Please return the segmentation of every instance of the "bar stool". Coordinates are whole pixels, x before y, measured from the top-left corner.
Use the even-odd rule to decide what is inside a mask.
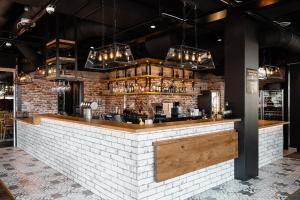
[[[4,118],[2,125],[3,129],[2,127],[2,135],[1,139],[4,140],[6,138],[7,134],[8,133],[12,133],[13,129],[13,119],[11,114],[7,114],[9,115],[5,115]]]

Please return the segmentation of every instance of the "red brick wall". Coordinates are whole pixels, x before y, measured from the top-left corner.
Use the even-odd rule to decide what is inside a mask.
[[[21,85],[21,105],[22,111],[27,111],[30,115],[40,113],[57,113],[57,94],[53,93],[51,90],[53,83],[49,81],[40,79],[35,79],[32,84]],[[84,101],[97,101],[100,105],[98,109],[94,111],[94,115],[110,112],[115,112],[116,105],[123,111],[124,105],[124,96],[105,96],[101,93],[106,89],[107,85],[100,80],[104,77],[104,73],[90,72],[78,72],[78,76],[84,81]],[[154,104],[165,102],[170,102],[179,101],[183,107],[183,110],[186,111],[190,108],[197,107],[197,96],[171,95],[126,95],[126,106],[133,105],[139,110],[145,113],[149,113],[155,106]],[[199,92],[201,84],[207,85],[207,89],[212,90],[219,90],[221,93],[221,108],[224,108],[224,78],[220,76],[216,76],[211,74],[197,75],[200,80],[195,86],[197,92]],[[186,83],[187,87],[192,83]]]
[[[17,98],[21,101],[21,107],[22,111],[27,111],[30,115],[40,113],[57,113],[57,94],[53,93],[51,90],[53,83],[46,80],[39,79],[35,79],[32,83],[24,85],[20,85],[19,88],[21,93],[21,97]]]

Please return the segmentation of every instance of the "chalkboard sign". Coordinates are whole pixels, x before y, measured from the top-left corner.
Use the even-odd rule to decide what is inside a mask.
[[[252,69],[248,68],[246,70],[246,93],[251,94],[258,94],[258,71],[256,69]]]

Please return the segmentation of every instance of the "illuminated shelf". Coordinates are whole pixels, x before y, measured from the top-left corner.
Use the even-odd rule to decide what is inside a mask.
[[[69,49],[74,47],[75,43],[75,41],[67,40],[63,39],[59,39],[59,48],[64,49]],[[51,48],[56,48],[56,39],[49,41],[46,45],[46,47]]]
[[[177,81],[193,82],[200,81],[199,79],[182,78],[168,77],[161,76],[157,75],[139,75],[141,76],[136,76],[126,77],[116,78],[108,80],[104,80],[104,82],[114,82],[123,81],[139,79],[149,78],[158,79],[172,80]]]
[[[61,64],[73,63],[77,60],[75,58],[67,57],[59,57],[59,60]],[[52,64],[56,63],[56,57],[51,57],[53,58],[50,58],[46,60],[47,64],[51,65]]]
[[[199,93],[173,93],[157,92],[134,92],[130,93],[124,93],[108,94],[102,94],[105,96],[116,96],[131,95],[175,95],[190,96],[196,96],[201,94]]]

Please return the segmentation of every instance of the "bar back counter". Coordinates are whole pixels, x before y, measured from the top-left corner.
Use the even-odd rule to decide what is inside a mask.
[[[239,119],[216,120],[196,120],[158,124],[147,126],[143,126],[98,120],[86,121],[80,118],[68,117],[53,115],[40,115],[33,118],[18,120],[17,125],[17,142],[19,147],[63,174],[90,190],[104,199],[129,199],[140,200],[149,199],[153,200],[160,199],[185,199],[228,181],[234,179],[234,160],[238,155],[238,134],[234,129],[234,123],[238,123]],[[259,132],[259,165],[261,166],[278,159],[282,158],[282,123],[274,122],[274,124],[259,124],[263,128]]]

